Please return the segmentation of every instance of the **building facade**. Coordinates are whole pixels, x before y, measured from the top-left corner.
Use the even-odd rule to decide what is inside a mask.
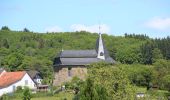
[[[24,88],[25,86],[30,88],[31,89],[36,89],[36,85],[29,75],[24,71],[21,71],[17,72],[5,72],[1,75],[0,80],[0,96],[4,95],[2,94],[14,93],[12,92],[16,91],[17,87],[20,86]]]
[[[42,85],[42,80],[43,80],[41,76],[40,72],[39,72],[35,70],[31,70],[27,71],[28,74],[32,79],[37,86]]]
[[[104,44],[104,42],[102,38],[102,36],[99,32],[99,36],[96,42],[96,49],[92,50],[65,50],[60,52],[59,56],[56,57],[54,61],[54,67],[55,77],[54,82],[53,80],[54,85],[59,85],[64,82],[66,82],[70,80],[75,76],[80,78],[81,79],[85,79],[85,78],[87,74],[87,68],[86,66],[91,64],[94,63],[100,62],[104,62],[112,64],[116,63],[115,62],[115,60],[114,60],[110,57],[108,52]]]

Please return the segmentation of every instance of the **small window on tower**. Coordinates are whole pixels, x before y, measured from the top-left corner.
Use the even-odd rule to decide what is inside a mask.
[[[103,52],[100,52],[100,56],[103,56],[104,55]]]

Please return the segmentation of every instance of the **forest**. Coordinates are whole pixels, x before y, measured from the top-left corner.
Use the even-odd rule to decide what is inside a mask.
[[[10,71],[23,70],[36,70],[40,71],[44,79],[44,83],[48,84],[52,83],[53,77],[53,60],[58,54],[61,50],[76,50],[83,49],[81,50],[91,49],[95,49],[96,41],[98,37],[98,33],[91,33],[83,31],[79,32],[70,32],[38,33],[30,31],[26,28],[21,31],[14,31],[10,30],[7,26],[3,26],[0,31],[0,66]],[[122,69],[126,76],[129,83],[138,86],[145,86],[148,90],[152,87],[156,87],[160,89],[170,91],[170,37],[160,38],[151,38],[144,34],[126,33],[125,32],[124,36],[117,36],[105,34],[102,34],[105,44],[109,52],[111,57],[116,60],[116,66],[121,69],[116,69],[118,70]],[[89,70],[96,71],[95,66],[96,67],[103,66],[97,70],[102,71],[104,65],[98,65],[93,65],[95,67]],[[109,71],[108,68],[104,70]]]

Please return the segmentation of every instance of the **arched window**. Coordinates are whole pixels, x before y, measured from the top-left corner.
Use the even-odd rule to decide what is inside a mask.
[[[100,52],[100,56],[103,56],[105,54],[102,52]]]

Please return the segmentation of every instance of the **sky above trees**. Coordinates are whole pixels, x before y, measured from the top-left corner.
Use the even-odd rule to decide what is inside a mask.
[[[37,32],[55,32],[76,31],[85,30],[91,32],[98,32],[98,29],[99,23],[102,27],[101,31],[113,35],[122,35],[126,33],[146,34],[153,38],[158,37],[165,37],[170,35],[170,10],[169,12],[170,6],[170,1],[168,0],[111,0],[0,0],[0,27],[4,26],[8,26],[11,30],[23,30],[25,27],[32,31]]]

